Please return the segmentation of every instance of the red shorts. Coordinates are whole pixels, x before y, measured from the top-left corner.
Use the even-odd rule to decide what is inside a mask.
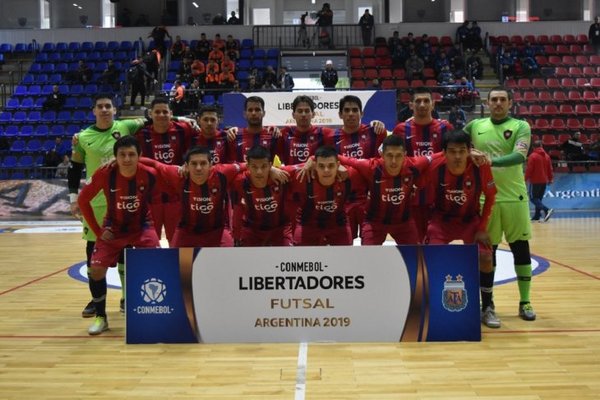
[[[418,234],[419,240],[421,243],[426,235],[429,222],[431,215],[431,209],[429,206],[417,205],[411,205],[411,218],[413,218],[415,222]]]
[[[181,215],[181,205],[179,201],[173,201],[175,202],[159,203],[155,203],[151,204],[151,212],[158,237],[161,237],[163,225],[164,226],[167,239],[171,245],[175,231],[180,220]]]
[[[295,246],[315,246],[338,245],[352,245],[353,240],[350,227],[346,224],[345,226],[333,228],[325,229],[310,227],[304,227],[297,224],[294,231],[293,242]]]
[[[478,242],[476,243],[474,238],[479,226],[480,220],[479,216],[471,221],[466,223],[461,220],[451,219],[447,221],[443,221],[442,217],[434,215],[431,220],[427,230],[426,241],[427,244],[447,244],[455,240],[462,240],[464,244],[477,244],[479,252],[483,254],[491,254],[492,250],[491,247],[486,246]]]
[[[129,246],[136,248],[160,248],[158,236],[152,226],[140,232],[119,236],[112,240],[106,241],[100,238],[96,239],[94,250],[92,254],[91,261],[92,267],[102,267],[107,268],[115,266],[122,250]]]
[[[263,231],[250,229],[245,227],[241,229],[240,241],[241,241],[240,245],[243,247],[276,246],[292,246],[292,233],[290,224],[285,226]]]
[[[178,248],[183,247],[233,247],[233,238],[229,229],[227,228],[215,229],[215,230],[200,234],[189,233],[188,231],[177,228],[174,235],[173,240],[172,247]]]
[[[383,244],[388,234],[392,236],[397,244],[417,244],[421,243],[414,220],[410,219],[408,221],[398,224],[390,225],[386,225],[378,223],[370,223],[365,221],[362,226],[361,237],[361,245],[379,245]]]

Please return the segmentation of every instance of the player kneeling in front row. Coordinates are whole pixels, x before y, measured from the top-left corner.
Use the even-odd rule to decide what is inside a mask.
[[[106,299],[107,291],[106,274],[108,268],[115,265],[122,250],[129,246],[145,248],[160,247],[158,237],[154,228],[149,206],[156,180],[156,170],[139,164],[140,146],[133,136],[125,136],[116,141],[113,150],[117,163],[97,170],[92,177],[90,183],[82,189],[78,199],[78,204],[85,219],[97,237],[91,260],[90,286],[96,311],[96,318],[88,330],[89,335],[97,335],[109,329],[106,314]],[[107,213],[101,228],[96,220],[90,202],[102,190],[107,200]]]
[[[426,234],[426,242],[430,244],[447,244],[454,240],[461,240],[466,244],[477,243],[479,251],[480,282],[482,305],[482,321],[486,320],[485,314],[491,308],[493,279],[492,250],[490,237],[486,229],[495,200],[496,190],[490,164],[475,165],[470,158],[471,137],[463,131],[456,130],[444,134],[443,149],[444,157],[434,159],[427,174],[428,190],[428,203],[433,205],[432,214]],[[480,198],[482,194],[486,197],[482,210],[480,210]],[[499,328],[500,324],[491,324],[487,322],[488,327]]]

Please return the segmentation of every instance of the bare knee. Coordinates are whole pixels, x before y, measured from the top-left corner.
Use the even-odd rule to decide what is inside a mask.
[[[489,254],[480,253],[479,256],[479,267],[480,271],[485,273],[489,273],[493,271],[493,261],[492,256],[493,255]]]
[[[91,279],[95,281],[99,281],[105,278],[107,272],[107,268],[94,266],[91,269],[90,273]]]

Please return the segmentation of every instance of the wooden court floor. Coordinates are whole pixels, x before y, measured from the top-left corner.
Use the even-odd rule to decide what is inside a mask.
[[[438,343],[306,344],[158,345],[124,345],[124,318],[118,314],[119,292],[109,290],[109,319],[111,330],[98,337],[89,337],[86,330],[90,320],[80,318],[81,309],[88,298],[87,285],[68,277],[67,267],[83,260],[84,244],[76,233],[30,234],[0,233],[0,399],[307,399],[322,400],[371,399],[600,399],[600,264],[599,257],[600,218],[556,218],[545,224],[535,224],[531,252],[550,261],[550,269],[534,278],[532,300],[539,317],[536,322],[524,322],[517,317],[517,287],[515,282],[496,287],[496,305],[504,326],[498,330],[483,329],[483,341],[475,343]]]

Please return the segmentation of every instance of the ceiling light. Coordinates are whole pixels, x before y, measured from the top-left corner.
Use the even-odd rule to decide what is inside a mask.
[[[196,2],[192,2],[192,3],[195,8],[199,8],[199,6]]]

